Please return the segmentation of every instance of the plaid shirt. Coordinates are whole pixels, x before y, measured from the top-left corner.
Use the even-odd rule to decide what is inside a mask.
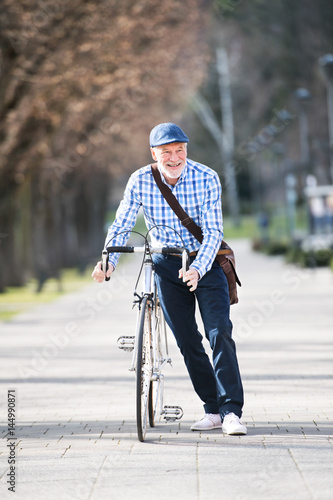
[[[184,246],[191,252],[199,251],[191,266],[196,269],[201,277],[210,269],[223,238],[223,228],[221,202],[221,185],[217,173],[205,165],[187,159],[185,167],[178,181],[175,186],[169,186],[183,208],[201,228],[203,232],[202,246],[181,223],[162,195],[152,175],[150,165],[145,166],[132,174],[129,180],[122,200],[117,211],[115,220],[108,230],[105,245],[125,245],[130,233],[117,234],[132,229],[136,221],[138,210],[142,207],[146,225],[149,229],[156,225],[165,226],[152,229],[150,233],[152,246],[182,246],[182,241],[174,230],[178,232],[184,242]],[[110,254],[110,262],[115,268],[119,258],[119,254]],[[162,174],[162,182],[166,182]]]

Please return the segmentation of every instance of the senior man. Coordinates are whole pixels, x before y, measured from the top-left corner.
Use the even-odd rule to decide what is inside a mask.
[[[140,168],[130,178],[114,222],[109,228],[106,240],[116,245],[125,245],[130,233],[124,234],[124,230],[131,230],[135,224],[139,208],[142,206],[147,229],[157,226],[150,233],[155,245],[163,246],[179,246],[179,233],[191,253],[196,252],[191,258],[189,269],[183,278],[178,256],[168,255],[153,255],[159,295],[164,315],[182,354],[195,391],[203,402],[205,414],[203,418],[191,426],[192,431],[206,431],[219,428],[226,434],[235,435],[246,434],[247,430],[240,420],[243,406],[243,391],[234,342],[232,338],[232,325],[229,315],[230,305],[227,278],[215,258],[223,237],[221,198],[221,186],[217,173],[208,167],[187,158],[188,136],[174,123],[162,123],[153,128],[150,134],[150,145],[152,157],[156,162],[162,181],[169,186],[183,208],[202,229],[203,239],[201,245],[181,223],[162,195],[152,175],[151,165]],[[204,349],[195,318],[195,306],[197,300],[206,335],[212,350],[213,365]],[[99,261],[91,275],[98,282],[104,281],[104,274]],[[119,257],[110,255],[108,277],[114,271]]]

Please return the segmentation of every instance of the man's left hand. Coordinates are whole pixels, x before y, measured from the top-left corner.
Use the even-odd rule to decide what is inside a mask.
[[[181,268],[179,271],[179,279],[183,278],[183,281],[188,283],[187,284],[190,288],[191,286],[190,291],[193,292],[197,287],[197,286],[199,278],[199,274],[197,270],[193,268],[189,268],[189,270],[185,273],[185,277],[183,277],[183,273]]]

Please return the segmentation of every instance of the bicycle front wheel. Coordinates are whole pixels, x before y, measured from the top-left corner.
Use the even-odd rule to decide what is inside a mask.
[[[156,372],[150,386],[149,403],[149,422],[151,427],[155,427],[155,422],[159,419],[162,414],[163,406],[163,392],[164,378],[161,372],[162,365],[164,364],[168,355],[166,336],[166,328],[164,316],[158,299],[155,304],[155,312],[154,316],[155,320],[155,364],[154,369]]]
[[[151,316],[147,299],[147,297],[144,297],[141,304],[140,321],[138,335],[138,345],[136,371],[136,405],[137,427],[138,437],[141,442],[144,441],[146,434],[148,419],[148,411],[150,392],[152,373],[152,359],[151,336],[152,331],[151,324]]]

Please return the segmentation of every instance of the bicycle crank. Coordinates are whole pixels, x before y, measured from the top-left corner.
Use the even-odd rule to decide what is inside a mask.
[[[183,411],[181,407],[179,406],[164,406],[163,410],[160,414],[164,416],[163,417],[167,422],[172,421],[179,420],[181,419],[183,415]]]

